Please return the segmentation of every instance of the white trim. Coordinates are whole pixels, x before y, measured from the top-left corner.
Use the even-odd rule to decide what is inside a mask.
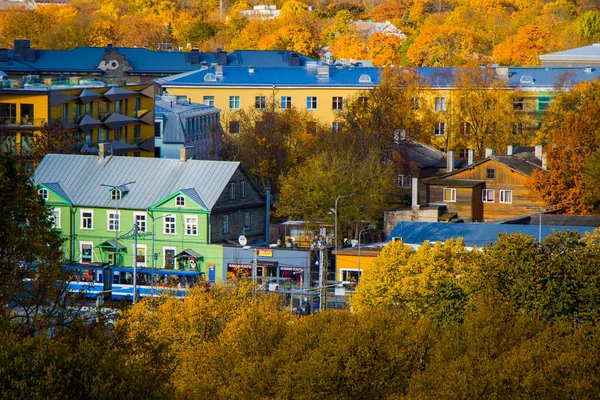
[[[177,215],[175,214],[171,214],[171,215],[163,217],[163,234],[168,235],[176,235],[177,233],[177,227],[176,229],[177,223]],[[170,219],[173,218],[173,223],[172,221],[173,227],[173,232],[166,232],[167,224],[169,219]]]
[[[511,190],[499,190],[499,203],[504,204],[512,204],[513,195],[512,194],[513,191]],[[510,201],[503,200],[504,194],[506,193],[510,193]]]
[[[121,214],[120,210],[112,210],[108,209],[110,210],[106,210],[106,221],[107,225],[106,227],[107,231],[111,232],[120,231],[121,223],[120,214]],[[110,229],[111,215],[115,215],[116,213],[116,221],[117,229]]]
[[[444,188],[443,191],[443,202],[456,202],[456,189],[454,188]],[[446,200],[446,195],[445,197],[446,191],[446,190],[450,191],[450,200]]]
[[[94,230],[94,210],[92,209],[80,209],[80,229],[85,230]],[[83,214],[85,213],[91,213],[91,227],[84,227],[83,224]]]
[[[53,208],[51,217],[53,222],[54,228],[60,229],[61,227],[61,217],[62,213],[60,212],[63,211],[59,208]]]
[[[137,217],[139,216],[143,216],[144,218],[144,229],[142,229],[138,226],[140,228],[139,231],[142,232],[147,232],[148,230],[148,216],[146,212],[134,212],[133,215],[133,222],[136,223],[137,223]]]
[[[165,268],[166,266],[166,250],[173,250],[173,256],[175,256],[177,253],[177,247],[173,246],[163,246],[162,249],[162,268]],[[176,266],[176,262],[175,257],[173,257],[173,263],[172,267],[175,268]]]
[[[184,232],[184,236],[198,236],[199,232],[199,226],[198,215],[184,215],[184,221],[185,227]],[[196,233],[188,233],[188,218],[196,220],[195,221],[195,229]]]
[[[482,202],[487,203],[494,203],[495,201],[495,190],[493,189],[483,189],[482,192]],[[487,193],[489,194],[491,191],[491,198],[490,200],[490,196],[486,196],[486,192]]]
[[[94,242],[92,241],[81,241],[79,245],[80,261],[81,263],[85,263],[83,261],[83,246],[85,245],[89,245],[91,248],[90,260],[89,262],[90,264],[94,262]]]
[[[138,261],[137,264],[138,267],[146,267],[148,262],[147,257],[147,245],[145,244],[139,244],[138,242],[137,247],[137,249],[143,249],[144,259],[144,261],[142,262]],[[138,253],[137,250],[134,249],[134,257],[138,258],[137,257]],[[132,247],[134,246],[132,243]]]

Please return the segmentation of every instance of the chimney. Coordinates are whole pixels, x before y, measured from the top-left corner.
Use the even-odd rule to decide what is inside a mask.
[[[446,172],[453,172],[454,170],[454,152],[453,150],[449,150],[447,153],[446,161]]]
[[[191,159],[195,150],[195,146],[186,146],[180,148],[180,160],[181,162],[185,162],[186,160]]]
[[[494,149],[490,148],[485,148],[485,158],[488,158],[493,156],[494,154]]]
[[[26,61],[30,62],[34,62],[36,59],[36,53],[35,49],[31,48],[27,48],[25,57]]]
[[[468,149],[467,152],[467,165],[469,166],[474,164],[474,150],[472,149]]]
[[[109,54],[113,51],[113,47],[112,43],[109,43],[105,48],[105,54]]]
[[[13,53],[14,57],[19,58],[25,58],[27,54],[27,49],[31,48],[30,47],[30,40],[28,39],[14,39],[14,51]]]
[[[99,145],[99,149],[98,156],[102,158],[113,155],[113,150],[112,143],[100,143]]]
[[[542,154],[541,160],[542,162],[542,169],[545,171],[547,171],[548,167],[547,168],[546,158],[546,154]]]
[[[218,65],[222,66],[223,65],[228,65],[227,54],[228,53],[220,49],[219,48],[216,54],[216,60],[218,64]]]
[[[300,58],[298,53],[294,52],[290,53],[290,54],[288,62],[289,66],[299,66],[300,64]]]
[[[507,149],[506,155],[511,156],[513,155],[514,150],[513,145],[509,145],[508,144]]]
[[[534,154],[536,158],[541,159],[542,159],[543,151],[543,146],[541,145],[536,145],[535,148],[535,152]]]
[[[414,209],[418,209],[419,208],[418,197],[418,178],[412,178],[411,187],[412,201],[411,201],[413,210]]]
[[[199,64],[200,62],[200,56],[199,49],[195,47],[190,51],[190,63],[193,64]]]

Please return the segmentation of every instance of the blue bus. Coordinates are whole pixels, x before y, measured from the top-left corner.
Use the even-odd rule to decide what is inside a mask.
[[[68,284],[68,290],[73,293],[79,293],[88,298],[95,298],[99,295],[105,293],[104,273],[109,270],[112,274],[109,285],[111,298],[115,300],[133,299],[133,267],[107,267],[98,265],[78,264],[76,265],[65,265],[65,269],[70,273],[71,277]],[[197,285],[204,284],[204,272],[163,269],[136,268],[137,276],[136,284],[139,297],[156,296],[166,292],[178,297],[184,297],[189,289]]]

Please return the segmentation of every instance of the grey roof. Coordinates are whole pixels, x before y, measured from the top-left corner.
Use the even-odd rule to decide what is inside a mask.
[[[579,226],[600,227],[600,216],[572,216],[564,215],[544,214],[542,217],[542,225],[565,226]],[[539,226],[540,220],[539,215],[537,213],[528,218],[517,223],[526,224]]]
[[[481,180],[460,179],[436,178],[424,180],[424,184],[429,185],[437,185],[451,187],[475,187],[486,182]]]
[[[49,183],[45,184],[45,186],[52,191],[66,200],[67,202],[72,203],[71,199],[70,198],[59,183]]]
[[[513,156],[496,156],[490,157],[493,159],[504,165],[521,173],[525,175],[530,176],[534,170],[539,170],[542,166],[542,161],[538,158],[534,156],[530,155],[522,156],[517,155]]]
[[[185,133],[187,129],[182,118],[216,114],[216,120],[220,121],[220,109],[213,106],[209,106],[204,104],[185,102],[177,102],[176,96],[157,96],[155,99],[155,118],[163,118],[163,143],[185,143]]]
[[[590,45],[548,54],[538,56],[540,60],[562,59],[585,58],[596,58],[600,59],[600,44],[595,43]]]
[[[466,246],[471,247],[475,246],[480,247],[494,243],[497,239],[499,234],[506,234],[521,233],[538,238],[539,227],[532,225],[500,224],[462,223],[418,222],[398,222],[390,233],[387,242],[396,237],[400,237],[404,243],[414,245],[420,245],[426,240],[431,242],[444,241],[450,238],[455,238],[462,237]],[[562,226],[542,225],[542,239],[554,232],[566,230],[576,231],[583,235],[587,232],[592,232],[594,227],[580,226],[574,226],[566,227]]]
[[[114,208],[141,210],[147,209],[168,196],[180,190],[187,194],[193,189],[196,193],[196,198],[210,210],[214,207],[220,195],[239,166],[239,162],[190,160],[184,162],[174,159],[165,159],[130,157],[104,157],[81,155],[47,154],[34,172],[34,181],[36,185],[58,183],[75,206],[87,207]],[[109,188],[100,185],[104,184],[117,186],[126,182],[136,182],[128,186],[130,190],[121,200],[111,200]]]
[[[403,157],[417,164],[419,167],[424,168],[438,166],[441,161],[445,163],[446,156],[442,151],[418,142],[407,140],[402,140],[396,147],[396,152]]]

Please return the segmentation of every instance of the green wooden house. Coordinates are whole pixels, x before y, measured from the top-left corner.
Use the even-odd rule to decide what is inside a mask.
[[[102,150],[99,156],[51,154],[45,156],[35,172],[34,179],[40,194],[52,209],[56,227],[60,229],[65,240],[63,247],[66,261],[76,263],[102,263],[132,267],[135,258],[138,267],[197,269],[206,273],[210,281],[222,276],[223,260],[221,243],[232,241],[243,233],[252,241],[265,240],[265,196],[239,164],[235,162],[107,156]],[[216,230],[217,243],[212,239],[211,230]],[[236,187],[241,190],[245,193],[235,193]],[[242,225],[234,227],[237,220]]]

